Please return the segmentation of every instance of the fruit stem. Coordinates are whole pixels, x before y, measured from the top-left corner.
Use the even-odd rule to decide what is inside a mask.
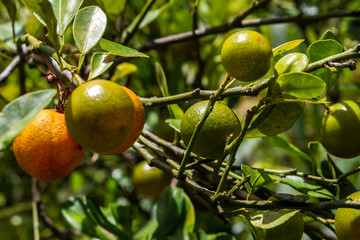
[[[182,179],[186,176],[184,176],[184,172],[190,156],[192,150],[195,144],[197,136],[199,135],[200,131],[206,120],[212,111],[214,105],[217,100],[224,91],[227,86],[229,81],[230,81],[230,75],[228,74],[227,73],[223,81],[220,85],[218,89],[215,94],[210,97],[209,102],[203,115],[200,121],[195,128],[188,145],[182,160],[180,166],[178,174],[179,174],[177,178]]]

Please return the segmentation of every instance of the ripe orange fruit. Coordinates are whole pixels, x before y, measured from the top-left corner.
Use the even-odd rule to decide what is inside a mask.
[[[247,30],[243,31],[237,32],[228,37],[223,44],[221,51],[221,58],[223,66],[228,73],[233,77],[241,81],[254,81],[265,75],[270,68],[273,55],[271,45],[265,37],[259,33],[254,31]]]
[[[223,153],[226,144],[229,139],[235,139],[239,134],[241,130],[241,125],[237,117],[229,107],[222,103],[216,102],[211,113],[209,115],[201,129],[192,151],[202,157],[213,159],[219,158]],[[181,121],[180,130],[181,137],[186,145],[188,145],[195,128],[201,120],[209,101],[205,100],[197,103],[191,106],[185,113]]]
[[[165,188],[170,184],[171,180],[171,176],[159,169],[154,167],[149,166],[145,160],[135,165],[131,178],[135,190],[137,194],[154,199],[158,199]]]
[[[320,130],[321,142],[328,152],[336,156],[344,158],[351,158],[360,155],[360,107],[357,103],[353,101],[348,100],[331,105],[328,111],[325,111],[321,119]]]
[[[143,129],[145,122],[145,112],[142,103],[139,98],[133,91],[123,86],[122,87],[130,97],[133,102],[135,110],[135,122],[131,131],[129,135],[120,146],[108,152],[101,153],[101,154],[108,155],[112,155],[121,153],[131,147],[140,135]]]
[[[360,210],[356,209],[346,208],[340,208],[336,210],[335,219],[335,230],[338,240],[355,240],[359,239],[360,233]],[[350,196],[346,197],[355,201],[360,201],[360,191],[348,195]]]
[[[47,181],[53,180],[64,177],[71,173],[78,165],[81,161],[84,155],[85,149],[80,146],[70,135],[66,127],[64,114],[54,111],[56,110],[45,109],[40,112],[32,121],[14,140],[13,147],[15,156],[21,168],[30,175],[40,180]]]
[[[133,102],[130,97],[123,88],[119,85],[110,81],[102,80],[92,80],[81,85],[75,89],[68,99],[65,109],[65,114],[66,124],[72,137],[86,149],[96,152],[105,152],[113,150],[123,143],[130,133],[133,128],[135,117],[135,110]]]

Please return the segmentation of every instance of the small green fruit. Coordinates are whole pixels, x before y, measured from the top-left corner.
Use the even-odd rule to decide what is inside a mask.
[[[227,38],[224,43],[221,50],[221,57],[222,63],[225,69],[230,75],[238,80],[247,82],[256,80],[265,75],[270,68],[273,55],[271,45],[265,37],[259,33],[254,31],[245,30],[245,31],[236,32]]]

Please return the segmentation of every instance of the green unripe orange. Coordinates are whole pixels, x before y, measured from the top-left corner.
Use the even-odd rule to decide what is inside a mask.
[[[348,208],[340,208],[336,210],[335,219],[335,230],[338,240],[358,240],[360,235],[360,210],[356,209]],[[347,198],[351,199],[354,201],[360,201],[360,191],[354,193],[349,195]]]
[[[321,119],[320,134],[321,138],[321,142],[328,152],[336,156],[344,158],[351,158],[360,155],[360,107],[357,103],[353,101],[348,100],[346,101],[340,102],[332,105],[327,111],[325,111]]]
[[[222,103],[216,102],[211,113],[209,115],[201,129],[192,151],[202,157],[213,159],[219,158],[223,154],[225,146],[228,140],[237,138],[241,130],[241,125],[237,117],[229,107]],[[181,137],[186,145],[188,145],[195,128],[201,120],[204,114],[209,101],[201,101],[191,106],[185,113],[181,121],[180,130]]]
[[[244,31],[236,32],[228,37],[223,44],[221,51],[221,57],[222,63],[226,71],[233,77],[241,81],[247,81],[247,82],[256,80],[265,75],[270,68],[273,55],[271,46],[268,40],[261,34],[255,31],[246,30]]]
[[[171,180],[171,176],[159,169],[154,167],[149,166],[145,160],[135,165],[131,178],[134,188],[137,194],[154,199],[158,199],[165,188],[170,184]]]

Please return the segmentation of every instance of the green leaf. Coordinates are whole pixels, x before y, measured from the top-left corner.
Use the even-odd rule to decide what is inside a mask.
[[[79,10],[75,15],[75,19],[73,25],[73,35],[75,43],[82,55],[86,54],[99,42],[105,31],[107,23],[107,19],[105,13],[99,7],[95,6],[89,6]]]
[[[1,1],[7,10],[8,13],[11,21],[14,23],[16,19],[16,5],[14,0],[1,0]]]
[[[5,150],[17,135],[34,119],[39,112],[49,104],[57,92],[55,89],[51,89],[47,90],[42,90],[26,94],[22,96],[11,102],[4,107],[3,112],[0,116],[0,150]]]
[[[64,35],[67,28],[73,19],[76,13],[80,7],[83,1],[84,0],[52,0],[51,2],[53,7],[54,13],[57,20],[57,32],[60,36]]]
[[[155,220],[151,219],[140,229],[135,232],[134,237],[135,240],[149,239],[153,239],[152,236],[153,234],[156,230],[158,226],[158,222]]]
[[[284,73],[293,72],[302,72],[307,66],[309,61],[306,55],[305,54],[297,53],[290,53],[280,59],[275,65],[275,71],[276,69],[278,75],[280,75]]]
[[[287,73],[280,75],[276,82],[275,86],[273,91],[277,93],[279,92],[283,94],[287,94],[292,96],[296,98],[310,99],[314,98],[318,98],[326,89],[326,83],[320,78],[308,73],[302,72],[294,72],[290,73]]]
[[[169,96],[170,94],[168,90],[167,80],[163,69],[161,65],[159,63],[155,63],[155,65],[156,79],[161,92],[163,96]]]
[[[293,49],[300,45],[304,40],[305,39],[298,39],[300,40],[296,40],[290,41],[279,46],[273,49],[273,56],[275,56],[277,55]]]
[[[184,209],[184,196],[182,188],[177,188],[169,187],[163,192],[157,204],[156,209],[156,218],[159,224],[157,229],[154,235],[155,236],[160,238],[165,236],[176,229],[181,222],[180,222]]]
[[[129,237],[131,240],[132,232],[132,219],[133,209],[132,207],[128,205],[124,205],[116,203],[112,203],[110,206],[112,214],[116,222],[117,226],[120,226],[123,232],[125,232]]]
[[[338,178],[343,173],[330,158],[326,150],[320,142],[309,142],[309,149],[311,156],[313,160],[313,164],[316,174],[322,177],[333,179],[331,178]],[[356,187],[347,179],[343,179],[341,184],[337,184],[337,188],[339,195],[339,199],[343,199],[353,192],[357,191]]]
[[[270,174],[265,173],[263,169],[253,169],[245,165],[241,165],[241,170],[244,178],[245,177],[250,175],[250,180],[246,183],[245,184],[246,189],[248,193],[248,198],[250,198],[253,193],[260,189],[263,185],[267,185],[276,182],[277,180],[269,175]]]
[[[282,183],[288,185],[292,187],[296,190],[309,196],[319,198],[332,199],[335,197],[328,190],[316,183],[298,176],[288,176],[284,177],[274,176],[276,178]]]
[[[311,158],[312,158],[313,165],[315,172],[316,175],[327,178],[333,178],[335,177],[330,165],[329,162],[328,154],[325,148],[318,142],[310,142],[308,145]]]
[[[99,43],[100,47],[104,50],[107,51],[113,55],[125,57],[143,57],[147,58],[150,57],[146,55],[133,49],[122,45],[105,39],[101,39]]]
[[[16,5],[14,1],[15,0],[1,0],[1,1],[4,5],[7,10],[8,13],[12,24],[13,38],[13,42],[17,41],[15,39],[16,34],[15,31],[16,11],[17,13]]]
[[[331,39],[328,39],[324,40],[319,40],[312,43],[307,50],[306,56],[307,55],[308,56],[310,63],[320,60],[339,53],[343,52],[343,47],[338,41]],[[327,86],[328,89],[335,84],[336,81],[339,75],[339,73],[334,73],[326,69],[321,69],[317,70],[312,72],[312,73],[317,76],[318,76],[326,82]]]
[[[290,153],[296,154],[298,156],[310,162],[312,161],[311,157],[292,144],[282,136],[281,135],[277,135],[277,136],[266,137],[262,138],[269,143],[286,151]]]
[[[165,121],[169,126],[175,130],[175,131],[180,132],[180,129],[181,119],[166,119]]]
[[[59,50],[60,45],[59,40],[57,33],[57,22],[51,3],[47,0],[23,0],[23,1],[30,12],[32,12],[39,20],[41,22],[47,27],[48,32],[47,37],[53,45],[57,51],[58,50]]]
[[[326,30],[320,38],[320,40],[325,40],[330,39],[335,40],[339,42],[335,34],[330,30]]]
[[[246,134],[246,138],[258,138],[266,136],[271,136],[279,134],[286,131],[291,128],[296,121],[300,116],[303,111],[304,104],[295,102],[291,102],[287,103],[281,103],[274,105],[270,105],[262,110],[254,119],[251,125]]]
[[[161,6],[160,8],[154,10],[150,10],[143,19],[139,27],[140,28],[142,28],[146,26],[156,19],[159,15],[173,5],[177,0],[171,0]]]
[[[130,239],[126,234],[110,222],[98,205],[95,200],[89,197],[85,197],[83,198],[71,198],[63,204],[61,211],[62,214],[70,225],[76,229],[90,236],[95,237],[106,240],[114,239],[115,236],[121,239]]]
[[[93,79],[99,76],[103,73],[111,66],[113,62],[104,63],[106,62],[104,62],[106,58],[109,54],[98,53],[94,53],[92,56],[91,61],[91,66],[90,73],[88,79],[89,80]]]
[[[167,80],[163,69],[159,63],[155,63],[155,65],[156,79],[161,92],[163,96],[170,96],[170,94],[168,90]],[[176,104],[171,104],[173,105],[168,105],[168,109],[171,117],[178,119],[182,119],[184,113],[180,106]]]

